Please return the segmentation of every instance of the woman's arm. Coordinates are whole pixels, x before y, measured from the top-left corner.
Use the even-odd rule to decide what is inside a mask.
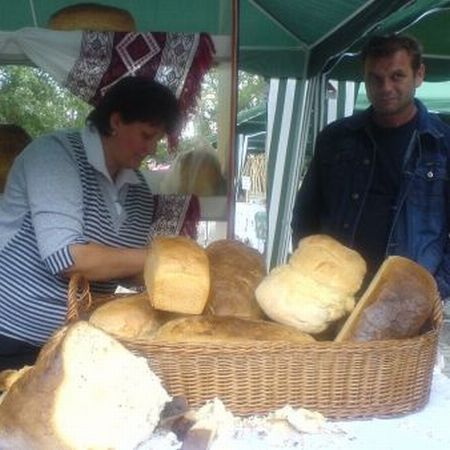
[[[116,248],[94,243],[86,244],[73,244],[69,247],[74,263],[65,273],[68,276],[76,272],[81,274],[89,280],[94,281],[116,280],[141,276],[143,273],[147,250],[146,248],[133,249],[125,248]]]

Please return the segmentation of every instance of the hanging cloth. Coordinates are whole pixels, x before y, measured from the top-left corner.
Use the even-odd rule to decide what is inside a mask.
[[[70,71],[64,84],[73,93],[94,106],[110,87],[126,76],[143,76],[157,81],[169,87],[179,100],[182,116],[185,122],[195,108],[201,86],[202,79],[213,63],[214,51],[214,45],[209,35],[202,33],[198,34],[190,33],[170,33],[106,32],[84,31],[82,35],[80,54]]]

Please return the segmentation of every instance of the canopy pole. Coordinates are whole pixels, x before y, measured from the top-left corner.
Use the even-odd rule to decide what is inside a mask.
[[[237,59],[238,55],[238,40],[239,0],[233,0],[232,5],[232,23],[231,46],[231,86],[229,140],[229,148],[227,195],[227,239],[233,239],[235,235],[236,193],[236,149],[236,128],[237,106],[238,63]]]
[[[38,27],[36,12],[34,2],[34,0],[29,0],[30,8],[32,16],[34,27]]]

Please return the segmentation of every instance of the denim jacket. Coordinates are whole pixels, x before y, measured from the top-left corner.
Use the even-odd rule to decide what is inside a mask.
[[[443,298],[450,295],[449,191],[448,174],[450,143],[450,128],[435,115],[428,112],[423,104],[416,99],[418,110],[417,126],[404,157],[401,182],[394,210],[394,215],[384,255],[401,255],[414,260],[434,274]],[[297,195],[293,212],[292,225],[294,246],[304,236],[317,233],[329,234],[352,248],[362,210],[372,181],[376,148],[375,142],[370,132],[370,109],[330,124],[319,134],[313,159]]]

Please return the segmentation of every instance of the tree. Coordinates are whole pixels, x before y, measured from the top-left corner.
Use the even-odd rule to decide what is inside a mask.
[[[5,66],[0,68],[0,93],[2,100],[0,104],[0,122],[17,124],[23,127],[33,138],[57,129],[70,128],[81,128],[91,107],[85,102],[69,92],[43,70],[26,66]],[[213,69],[205,75],[195,114],[191,118],[188,128],[184,133],[184,137],[180,142],[180,152],[198,145],[199,138],[214,142],[217,134],[218,95],[219,84],[217,71]],[[240,71],[238,78],[238,112],[249,109],[266,102],[268,84],[262,77]],[[167,150],[167,146],[165,142],[158,146],[157,160],[162,161],[170,159]]]
[[[217,117],[218,93],[219,89],[217,72],[213,69],[205,75],[203,82],[201,94],[198,104],[197,112],[196,116],[192,119],[194,134],[214,139],[217,133]],[[238,77],[238,113],[245,110],[250,109],[261,104],[265,104],[267,100],[268,84],[263,77],[245,72],[239,70]]]
[[[0,93],[2,100],[0,104],[0,122],[21,125],[33,138],[60,128],[77,128],[83,126],[86,117],[91,108],[87,103],[73,95],[66,89],[56,82],[52,77],[42,70],[26,66],[5,66],[0,68]]]

